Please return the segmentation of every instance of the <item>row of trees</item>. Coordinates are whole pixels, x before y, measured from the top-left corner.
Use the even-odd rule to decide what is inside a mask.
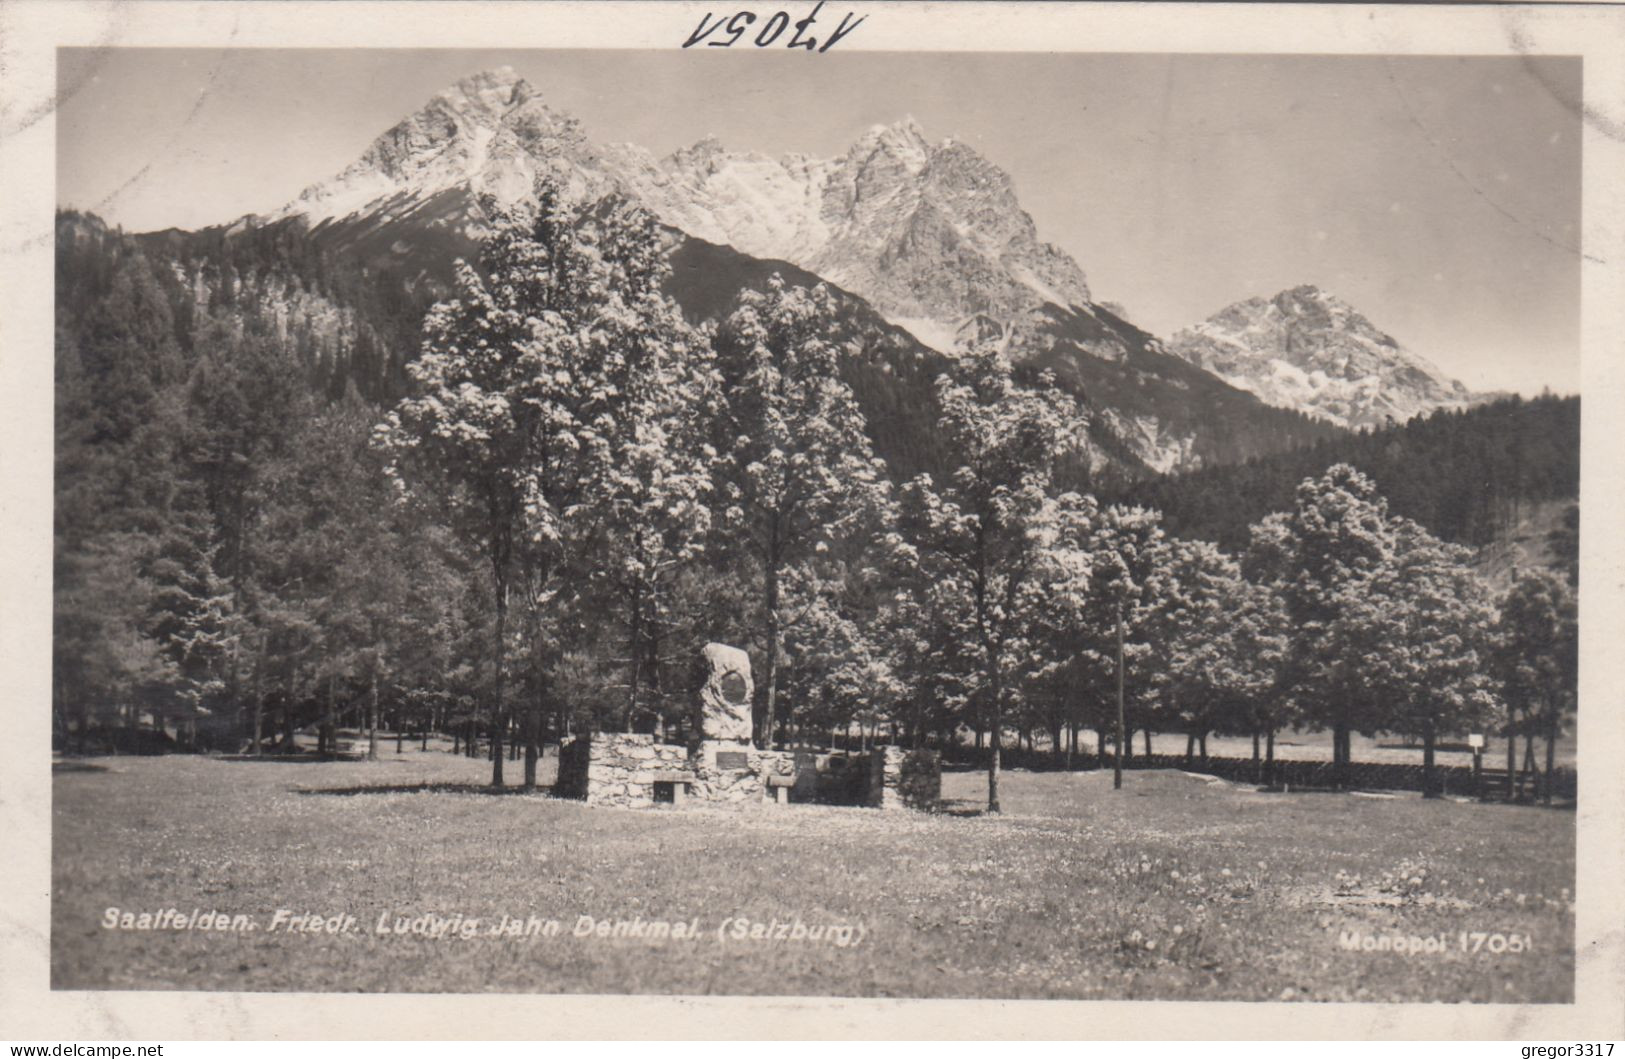
[[[1139,724],[1203,736],[1214,729],[1273,732],[1289,722],[1330,726],[1343,764],[1354,730],[1417,733],[1430,769],[1439,736],[1495,724],[1495,612],[1464,551],[1391,514],[1368,480],[1344,464],[1300,487],[1295,509],[1260,522],[1241,564],[1208,544],[1167,538],[1152,511],[1097,507],[1093,499],[1057,489],[1056,468],[1086,437],[1082,410],[1050,384],[1022,389],[994,350],[970,351],[939,382],[940,425],[954,471],[892,487],[870,449],[861,414],[839,377],[826,296],[774,283],[766,294],[747,293],[714,338],[689,328],[660,289],[661,261],[647,220],[632,212],[601,209],[588,226],[569,223],[546,193],[534,218],[505,218],[487,247],[484,273],[464,268],[458,297],[431,313],[424,356],[412,370],[421,391],[393,413],[382,433],[402,477],[414,466],[434,471],[418,488],[467,499],[466,533],[492,557],[500,641],[512,563],[532,589],[525,606],[540,627],[560,627],[574,592],[607,570],[619,572],[633,712],[643,667],[670,611],[660,572],[680,570],[705,554],[742,561],[762,658],[765,723],[782,724],[780,659],[824,656],[819,693],[837,689],[868,713],[895,714],[899,701],[929,704],[938,717],[913,717],[916,738],[936,720],[974,714],[990,733],[989,808],[998,809],[999,736],[1010,716],[1041,711],[1074,727],[1132,672]],[[1561,689],[1542,715],[1551,729],[1572,697],[1573,677],[1557,672]],[[1509,653],[1529,645],[1512,626],[1499,639]],[[503,709],[502,673],[493,699]]]
[[[384,412],[353,391],[334,402],[315,397],[239,295],[229,307],[193,307],[190,340],[177,343],[155,279],[127,298],[117,271],[100,303],[115,320],[61,336],[70,353],[57,384],[68,430],[87,430],[115,377],[141,399],[100,435],[59,438],[58,706],[83,734],[94,708],[226,718],[259,749],[263,724],[335,723],[342,709],[420,726],[479,722],[492,738],[493,782],[504,782],[504,739],[522,743],[528,785],[542,740],[576,726],[629,729],[684,723],[688,660],[707,639],[749,644],[760,664],[759,738],[793,739],[857,723],[894,725],[907,740],[955,739],[962,725],[990,735],[989,807],[998,809],[999,749],[1007,729],[1047,729],[1056,749],[1082,728],[1164,731],[1266,735],[1292,724],[1331,728],[1345,762],[1350,732],[1398,731],[1422,737],[1429,765],[1440,736],[1494,726],[1554,738],[1574,701],[1573,598],[1561,580],[1530,573],[1497,609],[1458,548],[1391,514],[1368,480],[1344,465],[1300,485],[1292,510],[1261,520],[1241,555],[1166,534],[1157,513],[1065,491],[1058,476],[1089,442],[1081,407],[1043,378],[1023,387],[991,348],[961,356],[936,386],[944,473],[894,482],[841,375],[835,305],[827,291],[784,285],[744,292],[720,324],[693,324],[668,297],[660,234],[646,214],[612,202],[571,210],[543,187],[534,206],[487,210],[492,234],[426,319],[409,395]]]

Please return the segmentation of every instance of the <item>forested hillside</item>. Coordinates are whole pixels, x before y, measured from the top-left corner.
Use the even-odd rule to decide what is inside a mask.
[[[1291,505],[1298,483],[1338,463],[1349,463],[1371,477],[1396,514],[1414,519],[1444,539],[1479,548],[1506,537],[1538,504],[1579,499],[1580,399],[1575,397],[1544,396],[1532,399],[1510,398],[1466,410],[1439,411],[1402,425],[1326,439],[1307,447],[1217,467],[1136,482],[1115,494],[1117,498],[1159,509],[1172,533],[1215,541],[1230,551],[1246,547],[1249,526],[1263,516]]]

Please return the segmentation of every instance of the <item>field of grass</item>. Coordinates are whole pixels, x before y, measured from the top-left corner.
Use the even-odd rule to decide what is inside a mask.
[[[805,806],[603,810],[535,794],[486,792],[486,762],[386,745],[378,763],[121,757],[64,762],[54,779],[52,987],[273,991],[618,992],[926,997],[1559,1002],[1573,998],[1574,815],[1531,807],[1326,794],[1268,794],[1171,771],[1130,772],[1115,793],[1108,773],[1007,773],[1001,817],[980,815],[986,784],[980,773],[949,772],[939,815]],[[141,930],[103,925],[109,908],[131,913],[202,909],[249,917],[253,931]],[[575,935],[582,919],[695,923],[698,938]],[[1345,951],[1341,937],[1445,938],[1442,952]],[[332,918],[340,933],[272,931],[278,908]],[[376,931],[431,914],[464,919],[440,938]],[[492,935],[504,916],[539,925],[535,936]],[[1489,951],[1497,934],[1528,939],[1529,951]],[[1478,952],[1461,952],[1461,932],[1482,932]],[[818,940],[795,939],[796,925],[821,928]]]

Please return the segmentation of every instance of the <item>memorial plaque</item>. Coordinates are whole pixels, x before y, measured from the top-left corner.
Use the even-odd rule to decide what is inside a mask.
[[[748,754],[742,751],[718,751],[716,755],[716,768],[720,770],[729,769],[747,769],[749,765]]]

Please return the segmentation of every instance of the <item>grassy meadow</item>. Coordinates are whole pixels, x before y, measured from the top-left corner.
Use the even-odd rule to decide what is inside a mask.
[[[812,806],[611,810],[485,786],[488,763],[383,743],[379,762],[111,757],[60,762],[54,781],[52,987],[60,989],[119,989],[756,994],[916,997],[1559,1002],[1573,998],[1574,815],[1535,807],[1316,793],[1270,794],[1174,771],[1130,771],[1114,793],[1109,773],[1006,773],[1000,817],[981,815],[986,778],[970,771],[944,775],[944,812],[924,814]],[[202,909],[243,916],[252,931],[144,930],[104,925],[109,907],[128,913]],[[576,935],[585,915],[592,930],[659,922],[698,926],[697,938]],[[1347,951],[1339,940],[1391,937],[1445,940],[1440,952]],[[339,931],[288,931],[287,914],[310,912]],[[441,937],[377,929],[437,929],[426,913],[447,924]],[[1494,953],[1495,937],[1517,935],[1521,942]],[[519,935],[491,933],[507,916]]]

